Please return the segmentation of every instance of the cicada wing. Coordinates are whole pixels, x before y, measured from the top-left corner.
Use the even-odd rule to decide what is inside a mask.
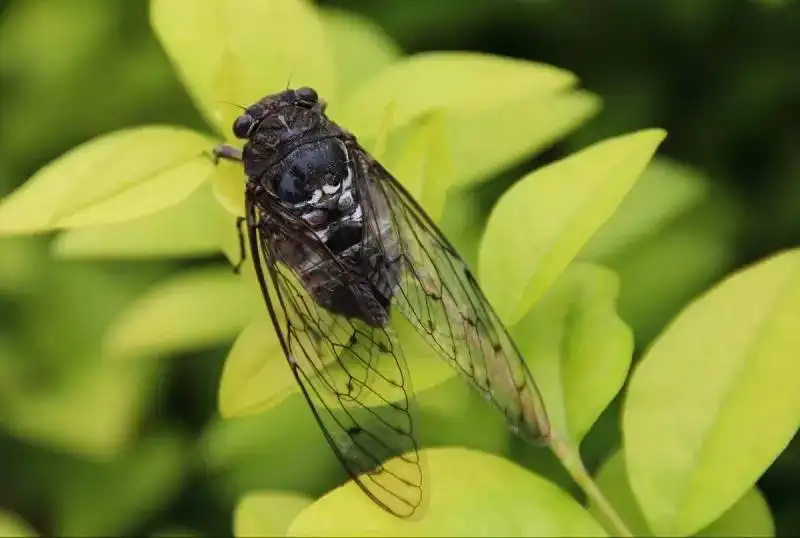
[[[426,498],[424,465],[416,438],[413,393],[407,365],[392,327],[376,327],[359,320],[331,313],[311,298],[296,275],[277,260],[275,240],[294,232],[290,228],[270,231],[258,221],[260,208],[248,200],[249,228],[249,244],[257,277],[276,332],[290,368],[328,443],[348,474],[375,503],[395,515],[406,518],[420,515]],[[368,298],[359,296],[356,279],[322,243],[311,245],[318,259],[317,275],[352,287],[354,297],[366,302]]]
[[[368,194],[365,198],[369,234],[397,238],[390,247],[401,260],[405,269],[392,305],[403,314],[432,348],[490,402],[501,411],[512,430],[533,442],[547,442],[550,428],[542,399],[528,367],[504,326],[483,293],[465,262],[420,205],[390,173],[365,151],[357,149],[360,189]],[[387,234],[387,227],[393,231]]]

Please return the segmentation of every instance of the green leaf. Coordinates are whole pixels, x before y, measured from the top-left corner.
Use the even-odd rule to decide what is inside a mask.
[[[166,527],[168,528],[161,529],[151,534],[151,538],[203,538],[204,535],[195,530],[182,527]]]
[[[5,422],[8,411],[6,402],[16,394],[19,390],[19,386],[23,384],[22,379],[25,373],[25,364],[15,343],[8,339],[5,334],[0,334],[0,395],[0,399],[3,403],[4,410],[0,414],[0,422]]]
[[[189,93],[204,116],[225,138],[232,138],[231,127],[233,119],[240,111],[229,103],[248,106],[268,94],[283,90],[289,83],[294,87],[306,85],[315,87],[325,99],[335,99],[335,81],[332,61],[324,27],[310,3],[304,0],[196,0],[188,11],[185,5],[169,0],[151,0],[150,17],[151,25]]]
[[[24,347],[23,360],[17,361],[13,368],[18,374],[15,388],[21,397],[47,400],[60,390],[62,379],[66,384],[71,376],[81,377],[85,368],[96,368],[101,357],[99,345],[110,321],[139,293],[154,282],[166,269],[155,264],[143,264],[132,271],[114,264],[101,265],[81,262],[64,263],[55,261],[48,255],[45,242],[34,238],[24,238],[34,249],[35,255],[24,282],[14,289],[14,293],[26,299],[10,311],[14,324],[13,337]],[[55,432],[79,436],[81,432],[60,432],[64,428],[57,419],[50,425]],[[19,406],[22,412],[29,406],[22,401]],[[0,414],[8,408],[0,404]],[[54,407],[62,405],[54,401]],[[36,417],[32,416],[31,421],[35,423]]]
[[[0,259],[4,260],[0,265],[0,293],[26,293],[31,285],[35,285],[34,280],[43,267],[41,261],[42,255],[37,242],[27,237],[0,237]]]
[[[788,443],[800,425],[800,392],[795,389],[800,375],[800,341],[797,337],[800,315],[800,250],[795,248],[734,274],[688,306],[655,341],[632,376],[624,409],[623,422],[627,467],[632,488],[653,531],[668,535],[693,533],[712,522],[739,499],[755,482]]]
[[[650,129],[603,141],[567,158],[545,167],[528,175],[503,194],[490,216],[479,252],[479,271],[482,287],[503,320],[508,324],[515,324],[551,285],[597,229],[610,217],[641,173],[665,134],[661,129]]]
[[[73,149],[41,169],[23,185],[3,201],[0,207],[0,234],[34,233],[53,229],[103,224],[128,220],[173,206],[187,198],[208,176],[213,168],[210,158],[202,153],[214,145],[211,139],[190,130],[164,126],[151,126],[117,131],[89,141]]]
[[[697,294],[705,290],[724,274],[725,269],[735,265],[737,255],[733,238],[730,233],[711,224],[708,213],[702,212],[697,219],[670,228],[645,241],[609,262],[609,266],[617,272],[623,284],[619,302],[621,316],[632,326],[638,345],[649,343],[681,308]]]
[[[93,464],[77,461],[66,468],[61,476],[54,477],[50,487],[56,491],[56,502],[55,513],[56,527],[54,534],[60,536],[78,536],[125,535],[133,533],[145,518],[164,509],[178,492],[186,469],[184,443],[175,436],[149,437],[135,450],[111,461]]]
[[[729,537],[770,537],[775,536],[775,528],[768,504],[758,489],[753,487],[747,493],[719,518],[696,534],[695,536],[724,538]]]
[[[735,536],[761,536],[765,537],[774,536],[774,527],[768,505],[756,487],[751,489],[729,509],[710,525],[694,535],[697,536],[718,537]],[[616,509],[621,517],[636,536],[653,536],[645,518],[630,487],[623,452],[617,451],[604,462],[596,477],[596,481],[606,497]],[[611,528],[602,511],[590,502],[589,510],[607,529]]]
[[[400,58],[403,53],[386,33],[370,19],[355,13],[336,8],[322,8],[321,15],[327,37],[327,41],[332,48],[336,69],[340,83],[339,93],[352,91],[386,67]]]
[[[270,411],[223,420],[214,420],[207,428],[198,447],[198,454],[207,469],[213,472],[218,481],[214,488],[232,501],[247,492],[263,489],[313,492],[325,491],[344,481],[347,476],[327,443],[305,399],[299,394],[293,394]],[[302,465],[287,465],[287,462],[302,462]]]
[[[238,538],[251,537],[286,536],[286,532],[295,516],[312,503],[313,499],[293,493],[277,492],[259,492],[247,495],[238,502],[234,514],[234,536]]]
[[[686,302],[709,286],[734,264],[734,238],[740,218],[732,201],[721,192],[711,192],[709,180],[698,171],[683,164],[657,157],[648,167],[617,210],[584,247],[577,258],[599,262],[617,271],[621,280],[620,313],[634,330],[638,346],[643,347],[653,339]]]
[[[22,390],[16,395],[6,394],[2,419],[5,428],[16,436],[88,458],[102,460],[120,453],[127,447],[134,436],[141,416],[146,409],[148,395],[161,370],[152,364],[110,364],[99,359],[74,372],[60,384],[47,390]]]
[[[38,535],[21,517],[11,512],[0,509],[0,538],[33,538]]]
[[[756,0],[756,2],[766,8],[773,9],[785,9],[791,4],[792,0]]]
[[[387,513],[369,500],[353,481],[329,493],[300,513],[289,529],[289,536],[458,536],[462,535],[477,536],[604,536],[603,530],[575,500],[554,485],[506,460],[489,454],[458,448],[440,448],[424,450],[432,482],[428,485],[429,503],[424,514],[416,521],[403,520]]]
[[[630,366],[633,349],[633,337],[631,331],[615,312],[615,302],[620,287],[615,273],[602,267],[585,264],[575,264],[565,271],[539,303],[511,330],[542,394],[552,426],[577,446],[599,416],[622,387]]]
[[[217,202],[211,194],[211,185],[202,185],[184,201],[174,206],[150,215],[124,222],[73,229],[62,233],[54,243],[53,248],[58,255],[67,258],[128,259],[171,257],[183,256],[187,257],[209,255],[221,252],[217,225],[211,214]]]
[[[133,302],[112,324],[106,336],[106,351],[113,358],[135,358],[196,350],[230,341],[248,323],[254,314],[262,310],[261,298],[241,279],[235,275],[229,267],[214,267],[186,271],[158,284]]]
[[[482,54],[458,52],[437,52],[414,55],[395,63],[368,81],[348,98],[336,119],[364,140],[372,140],[380,130],[384,110],[393,102],[392,131],[400,130],[433,111],[444,111],[446,119],[445,129],[454,168],[454,181],[459,184],[480,180],[521,160],[567,133],[593,114],[598,109],[598,99],[587,92],[566,92],[577,81],[572,74],[547,65]],[[486,133],[503,132],[503,137],[487,137]]]
[[[601,261],[609,259],[661,230],[680,215],[696,205],[709,195],[709,185],[707,179],[692,168],[677,162],[661,157],[656,157],[647,167],[614,214],[597,232],[585,246],[579,255],[583,259]]]

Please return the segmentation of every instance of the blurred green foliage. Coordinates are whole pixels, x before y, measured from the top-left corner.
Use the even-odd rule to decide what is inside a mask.
[[[800,9],[797,2],[733,1],[456,0],[384,2],[338,0],[321,3],[366,14],[407,52],[447,49],[481,50],[549,63],[576,72],[585,88],[603,97],[602,113],[564,141],[496,179],[457,192],[444,207],[444,227],[471,264],[478,265],[477,234],[501,193],[526,170],[613,134],[658,124],[670,131],[660,159],[652,164],[613,219],[584,247],[581,257],[614,268],[620,276],[620,311],[642,350],[687,301],[737,267],[800,241],[800,126],[788,111],[799,107],[800,71],[795,68]],[[193,283],[164,280],[176,269],[213,262],[213,250],[202,244],[187,248],[188,261],[86,262],[52,257],[47,238],[0,238],[0,504],[43,533],[66,535],[152,535],[185,529],[206,535],[231,534],[234,504],[244,492],[269,487],[318,496],[344,479],[297,393],[279,403],[281,412],[222,421],[216,417],[217,389],[227,346],[246,320],[208,335],[201,352],[177,342],[141,341],[149,323],[169,323],[149,316],[147,291],[156,283],[172,291]],[[46,163],[77,144],[102,133],[133,125],[172,123],[207,130],[150,29],[146,3],[102,0],[0,0],[0,197],[5,196]],[[500,454],[519,454],[515,440],[508,445],[501,422],[456,378],[425,394],[422,419],[430,444],[457,444]],[[800,448],[796,438],[759,483],[775,518],[779,536],[800,528]],[[602,462],[619,440],[614,405],[591,431],[583,448],[587,461]],[[181,356],[171,361],[108,361],[109,348],[123,354],[176,348]],[[525,455],[516,460],[563,484],[565,476],[547,457]],[[58,241],[60,251],[86,252],[109,239],[87,236]],[[217,275],[208,304],[223,305],[229,293],[224,275]],[[19,529],[22,524],[0,512],[0,528]],[[114,341],[104,341],[112,322],[120,325]],[[365,71],[343,66],[357,77]],[[205,276],[218,269],[198,268]]]

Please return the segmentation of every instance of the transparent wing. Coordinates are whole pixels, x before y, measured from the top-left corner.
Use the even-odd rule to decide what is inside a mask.
[[[423,470],[414,430],[413,396],[408,371],[399,343],[390,328],[371,326],[359,320],[332,314],[311,298],[293,272],[276,261],[276,242],[282,235],[295,233],[288,229],[272,233],[256,222],[258,209],[248,202],[250,248],[259,282],[277,334],[290,367],[302,390],[327,441],[350,476],[375,503],[399,517],[417,516],[424,501]],[[355,293],[359,283],[321,243],[314,247],[319,260],[314,273],[332,283],[346,283]]]
[[[530,372],[504,326],[488,302],[469,269],[449,242],[421,207],[388,171],[366,152],[359,149],[361,189],[370,193],[366,198],[370,234],[386,236],[387,226],[393,229],[399,244],[391,246],[402,259],[405,270],[392,304],[404,315],[433,349],[503,413],[512,430],[531,441],[542,442],[547,440],[550,430],[543,403]]]

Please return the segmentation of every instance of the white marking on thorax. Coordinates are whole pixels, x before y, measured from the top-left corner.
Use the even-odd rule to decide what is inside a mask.
[[[322,199],[323,195],[324,185],[322,189],[315,189],[310,199],[306,203],[306,201],[296,204],[296,206],[301,206],[307,204],[311,204],[313,205],[318,203]]]
[[[345,212],[352,210],[352,212],[343,216],[336,221],[319,228],[315,227],[313,232],[315,239],[321,242],[326,242],[333,231],[343,225],[354,223],[363,224],[364,212],[361,204],[356,204],[353,193],[353,170],[351,157],[347,147],[343,142],[338,141],[341,145],[346,158],[347,176],[337,185],[322,184],[321,188],[315,189],[310,199],[293,205],[297,208],[305,206],[317,207],[305,213],[300,217],[309,222],[319,215],[319,210],[327,206],[327,202],[323,201],[325,193],[329,195],[341,191],[336,203],[339,209]],[[302,275],[312,270],[322,262],[321,258],[315,253],[307,251],[308,255],[297,268]],[[381,236],[390,232],[391,228],[390,219],[381,218],[378,224]],[[362,247],[360,243],[349,247],[339,255],[345,256]]]
[[[340,188],[342,183],[338,183],[334,185],[323,184],[321,188],[322,188],[322,191],[326,194],[333,194],[337,192]]]
[[[351,165],[352,161],[347,147],[341,142],[346,159],[347,176],[343,179],[342,183],[343,191],[346,192],[350,190],[352,184],[353,174],[353,168]]]
[[[356,207],[352,214],[347,216],[342,219],[351,222],[356,222],[360,223],[362,219],[363,215],[363,211],[361,206],[359,203]]]

